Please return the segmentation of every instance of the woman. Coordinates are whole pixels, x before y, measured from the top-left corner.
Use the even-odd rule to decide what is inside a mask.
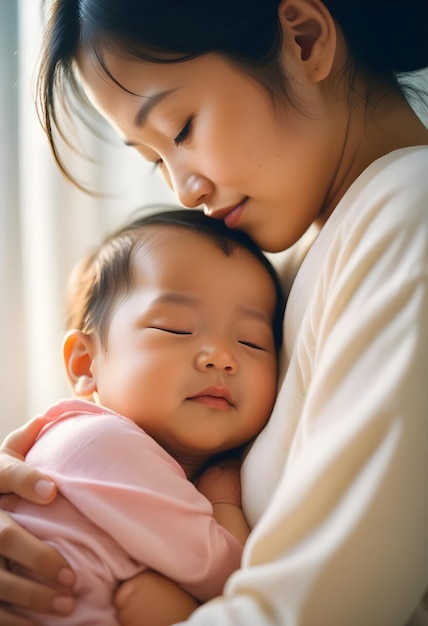
[[[263,249],[274,252],[290,248],[282,260],[284,284],[291,285],[284,326],[286,351],[278,398],[271,419],[247,455],[242,472],[243,504],[252,532],[245,548],[241,569],[229,579],[222,597],[199,608],[187,622],[195,626],[260,625],[399,626],[421,624],[428,616],[422,599],[428,584],[428,498],[426,494],[428,459],[426,371],[428,367],[428,220],[427,213],[428,131],[410,108],[397,82],[395,74],[428,66],[427,2],[285,0],[176,2],[56,0],[52,5],[39,83],[41,112],[57,161],[62,165],[56,116],[63,87],[69,84],[82,91],[124,140],[157,166],[184,206],[203,206],[206,213],[250,234]],[[72,584],[72,575],[64,561],[14,525],[4,513],[0,554],[29,567],[40,579]],[[16,604],[46,609],[53,601],[69,608],[66,592],[13,578],[4,570],[0,579],[4,624],[23,624],[10,614]],[[55,495],[49,482],[35,482],[42,476],[5,454],[0,475],[2,489],[35,498],[35,483],[51,498]],[[120,589],[116,599],[122,624],[151,622],[145,595],[153,581],[131,580]],[[7,444],[16,456],[26,452],[26,435],[16,435]]]

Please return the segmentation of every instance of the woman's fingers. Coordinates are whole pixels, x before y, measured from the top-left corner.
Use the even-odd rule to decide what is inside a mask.
[[[0,583],[1,595],[3,600],[2,609],[5,613],[10,606],[11,615],[13,615],[12,611],[16,608],[16,610],[27,608],[37,612],[42,612],[52,614],[67,614],[72,611],[74,604],[73,599],[71,595],[45,586],[35,581],[22,578],[3,568],[0,572]]]
[[[74,575],[64,558],[52,547],[42,542],[17,525],[4,511],[0,511],[0,578],[0,623],[13,625],[23,623],[13,612],[23,608],[28,608],[34,611],[52,614],[68,614],[73,610],[74,604],[70,589],[74,581]],[[18,576],[6,568],[6,560],[10,561],[12,565],[17,564],[34,575],[39,582]],[[47,582],[45,586],[41,581]]]
[[[12,563],[17,564],[34,573],[37,578],[55,586],[59,588],[70,589],[74,582],[74,574],[63,557],[52,547],[38,539],[22,528],[6,513],[0,510],[0,556],[7,559]],[[0,585],[0,601],[10,601],[10,592],[5,593],[2,585]],[[2,581],[5,582],[5,576]]]
[[[34,622],[32,622],[25,618],[8,611],[7,607],[0,604],[0,624],[3,626],[34,626]]]
[[[39,471],[12,455],[11,451],[3,448],[0,452],[0,493],[15,493],[28,500],[41,504],[49,503],[56,497],[56,488],[53,482]]]
[[[0,446],[0,493],[15,493],[24,498],[40,504],[51,502],[56,497],[56,488],[53,482],[41,473],[23,462],[25,456],[31,446],[44,426],[48,423],[49,419],[38,417],[25,424],[8,435]]]
[[[0,447],[3,450],[8,450],[12,455],[23,459],[35,441],[43,427],[54,419],[44,416],[38,416],[24,424],[7,435]]]

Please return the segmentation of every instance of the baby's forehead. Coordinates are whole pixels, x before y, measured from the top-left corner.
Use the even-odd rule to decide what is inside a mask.
[[[135,247],[136,251],[148,252],[161,255],[165,253],[165,249],[172,257],[175,250],[177,255],[182,254],[183,247],[190,252],[194,251],[196,255],[202,251],[212,254],[216,252],[221,254],[226,257],[232,257],[235,251],[239,249],[247,251],[252,257],[256,258],[245,246],[235,241],[191,227],[175,224],[148,224],[141,228],[136,241]]]
[[[275,292],[275,284],[267,268],[256,255],[238,242],[218,237],[212,237],[207,233],[185,227],[155,224],[142,228],[136,241],[131,261],[131,273],[134,288],[143,290],[162,289],[200,293],[202,299],[204,293],[216,293],[227,307],[229,293],[235,295],[237,289],[243,299],[258,302],[261,307],[269,309],[272,305],[272,296]]]
[[[277,289],[275,271],[270,265],[268,260],[263,258],[263,253],[250,245],[245,245],[245,239],[241,242],[238,234],[233,233],[230,237],[222,233],[189,225],[162,223],[146,224],[137,230],[137,234],[134,233],[134,241],[131,259],[131,270],[142,268],[148,264],[159,262],[163,264],[173,264],[178,260],[183,268],[187,261],[190,270],[200,264],[218,259],[223,267],[219,272],[224,272],[224,265],[229,263],[235,266],[239,265],[243,271],[254,271],[261,270],[267,281]]]
[[[195,277],[192,283],[194,287],[202,282],[214,285],[221,285],[224,292],[233,281],[247,285],[246,293],[253,297],[261,298],[265,289],[276,291],[275,282],[266,265],[251,251],[237,241],[217,236],[212,237],[209,233],[184,227],[162,224],[143,228],[134,248],[133,258],[131,262],[131,271],[134,278],[134,286],[137,282],[143,287],[149,282],[152,286],[158,281],[181,285],[188,284],[184,277]]]

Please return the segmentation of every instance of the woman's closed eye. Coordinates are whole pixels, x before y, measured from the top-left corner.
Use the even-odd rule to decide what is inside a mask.
[[[176,147],[178,147],[184,143],[189,137],[193,120],[193,115],[187,121],[183,127],[177,135],[173,140]],[[163,159],[160,158],[155,161],[152,161],[152,168],[151,173],[154,174],[157,170],[162,168],[163,164]],[[135,145],[130,142],[124,142],[128,145]]]
[[[193,117],[190,117],[182,129],[174,139],[174,143],[176,147],[180,146],[182,144],[188,139],[190,132],[193,120]]]

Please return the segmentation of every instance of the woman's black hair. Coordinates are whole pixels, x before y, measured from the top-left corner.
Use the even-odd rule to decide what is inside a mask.
[[[323,0],[326,6],[343,31],[351,57],[358,69],[362,69],[380,78],[422,69],[428,66],[428,0]]]
[[[274,97],[279,95],[291,97],[281,65],[282,33],[278,17],[279,0],[45,0],[48,12],[38,84],[38,101],[40,117],[47,134],[56,159],[63,172],[73,180],[63,163],[57,147],[57,132],[65,139],[57,115],[57,98],[65,103],[70,102],[69,86],[80,98],[84,97],[75,74],[75,57],[80,45],[95,56],[108,75],[120,85],[120,77],[111,77],[102,57],[102,50],[117,45],[122,52],[133,57],[160,63],[179,62],[209,52],[220,53],[257,79]],[[326,6],[343,31],[350,53],[354,73],[362,71],[386,84],[397,86],[396,74],[428,67],[428,0],[323,0]]]
[[[158,226],[175,227],[188,230],[212,241],[226,256],[230,256],[238,246],[247,250],[261,263],[271,278],[276,292],[276,301],[272,324],[275,347],[277,352],[282,343],[285,297],[277,274],[271,263],[260,249],[247,234],[241,231],[227,228],[223,221],[214,219],[204,215],[202,211],[161,207],[163,209],[150,214],[146,211],[141,215],[111,235],[93,252],[77,264],[70,280],[68,294],[67,319],[66,323],[67,329],[77,328],[86,332],[97,331],[104,342],[112,308],[119,298],[125,296],[132,287],[132,265],[135,251],[143,244],[142,235],[147,227]],[[195,265],[199,262],[195,257]]]

